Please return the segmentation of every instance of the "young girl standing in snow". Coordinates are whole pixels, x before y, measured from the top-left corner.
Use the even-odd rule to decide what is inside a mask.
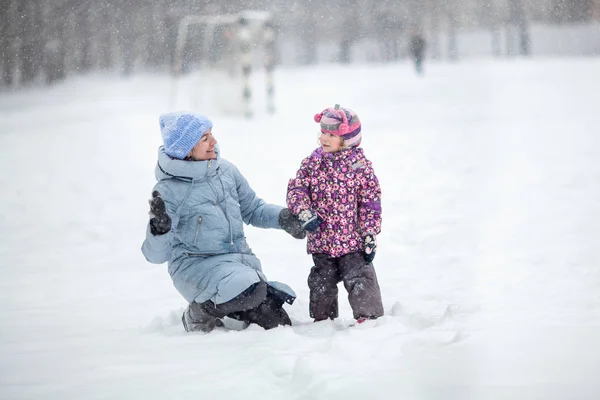
[[[383,308],[380,290],[372,262],[375,255],[376,245],[376,236],[381,231],[381,189],[371,164],[359,146],[361,141],[361,124],[358,117],[353,111],[336,105],[317,114],[314,118],[321,128],[320,141],[321,146],[302,162],[295,179],[291,179],[288,185],[287,206],[300,220],[304,229],[308,230],[307,249],[312,256],[315,264],[307,278],[310,291],[309,315],[316,321],[336,318],[338,314],[338,282],[343,281],[354,317],[358,322],[383,316]]]

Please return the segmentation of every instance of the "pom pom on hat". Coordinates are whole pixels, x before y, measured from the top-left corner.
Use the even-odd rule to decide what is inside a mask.
[[[176,112],[161,115],[159,119],[160,125],[165,151],[169,156],[179,159],[184,159],[208,129],[212,128],[212,122],[206,117],[202,115],[185,112]]]
[[[320,123],[321,127],[321,131],[331,134],[339,136],[343,139],[346,146],[351,147],[359,146],[361,142],[361,123],[357,115],[352,110],[341,107],[337,104],[332,108],[328,108],[317,114],[314,117],[315,122]]]

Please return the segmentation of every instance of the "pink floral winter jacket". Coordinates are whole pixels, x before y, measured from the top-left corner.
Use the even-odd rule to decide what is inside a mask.
[[[363,250],[363,237],[368,234],[379,235],[381,228],[381,189],[371,163],[364,155],[362,148],[353,147],[336,153],[328,153],[319,148],[303,160],[295,178],[288,181],[287,206],[294,215],[298,215],[304,210],[311,209],[317,212],[324,221],[315,232],[308,232],[307,249],[309,254],[324,253],[336,258],[346,254]]]

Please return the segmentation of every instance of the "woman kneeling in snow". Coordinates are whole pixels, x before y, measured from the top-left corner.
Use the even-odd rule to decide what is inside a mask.
[[[229,317],[269,329],[282,325],[292,325],[283,307],[284,302],[292,303],[296,296],[292,289],[283,283],[267,281],[258,258],[253,254],[245,239],[243,223],[263,228],[283,229],[297,239],[305,238],[305,233],[297,219],[284,207],[268,204],[257,196],[239,170],[231,163],[220,157],[216,140],[212,134],[212,122],[204,116],[188,113],[173,113],[160,116],[160,125],[164,145],[159,147],[157,164],[155,174],[158,182],[153,189],[150,205],[150,218],[142,251],[148,261],[157,264],[168,262],[168,270],[176,288],[189,303],[182,317],[185,330],[210,332],[217,326],[222,326],[222,318]]]

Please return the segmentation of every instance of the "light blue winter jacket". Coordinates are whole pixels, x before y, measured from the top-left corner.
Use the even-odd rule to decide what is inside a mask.
[[[163,235],[152,236],[148,225],[142,252],[148,261],[157,264],[168,262],[168,270],[176,288],[188,302],[195,301],[201,303],[211,299],[216,305],[230,300],[255,283],[267,279],[262,272],[260,261],[252,252],[244,237],[243,222],[257,227],[281,229],[278,219],[282,206],[268,204],[257,196],[239,170],[231,163],[220,157],[218,147],[214,147],[218,158],[207,161],[184,161],[169,157],[161,146],[158,153],[158,161],[155,173],[158,182],[154,188],[161,194],[172,222],[171,231]],[[267,282],[272,286],[287,293],[295,298],[294,292],[287,285],[277,282]]]

